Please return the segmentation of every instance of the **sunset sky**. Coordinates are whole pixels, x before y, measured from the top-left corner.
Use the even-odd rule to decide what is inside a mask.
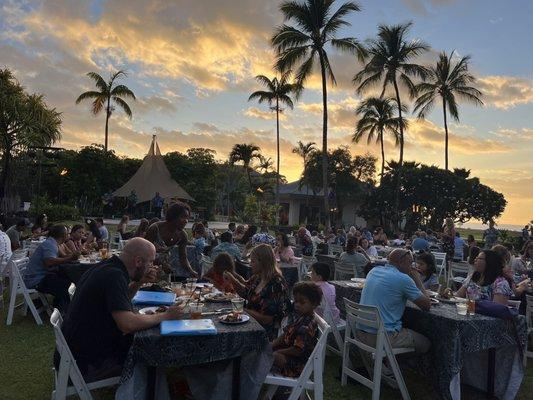
[[[104,115],[94,117],[89,114],[89,103],[76,106],[74,102],[79,94],[94,87],[85,74],[90,71],[100,72],[106,79],[112,69],[126,69],[129,75],[124,81],[135,93],[138,99],[132,106],[134,119],[129,120],[119,110],[112,116],[110,128],[110,147],[121,155],[143,157],[148,149],[152,133],[157,135],[162,152],[181,151],[191,147],[208,147],[217,151],[217,158],[225,159],[234,143],[253,143],[260,146],[265,155],[275,158],[275,118],[266,106],[247,102],[250,93],[260,88],[253,79],[256,74],[272,75],[273,54],[268,44],[274,27],[282,22],[278,0],[120,0],[92,1],[54,0],[48,1],[0,0],[0,67],[9,67],[28,90],[44,93],[48,103],[64,114],[62,147],[76,149],[92,143],[103,143]],[[533,54],[531,50],[533,2],[522,0],[366,0],[358,2],[363,11],[349,16],[352,26],[343,30],[342,36],[353,36],[361,40],[375,36],[378,24],[414,21],[411,38],[419,38],[432,45],[432,50],[420,58],[420,63],[433,63],[441,50],[472,56],[471,70],[479,80],[478,87],[484,94],[485,107],[478,108],[463,103],[460,108],[461,123],[451,123],[450,166],[468,168],[485,183],[504,193],[509,203],[499,223],[523,225],[533,218]],[[281,124],[282,172],[290,181],[298,178],[302,168],[302,160],[290,152],[297,140],[321,142],[321,93],[317,74],[308,83],[302,97],[293,110],[285,112]],[[378,155],[378,147],[350,143],[356,119],[354,111],[361,99],[355,92],[350,80],[361,67],[353,57],[332,53],[332,65],[338,81],[338,87],[330,87],[330,146],[349,145],[353,154],[372,152]],[[426,122],[412,121],[406,136],[406,159],[444,166],[444,142],[441,107],[437,106]],[[398,152],[389,141],[386,147],[386,158],[398,158]]]

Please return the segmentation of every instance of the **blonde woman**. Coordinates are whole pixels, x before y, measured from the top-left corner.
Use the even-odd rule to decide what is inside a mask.
[[[285,315],[289,304],[287,284],[276,266],[276,261],[274,252],[271,246],[266,244],[261,244],[253,248],[250,257],[250,263],[252,271],[252,275],[248,281],[239,278],[228,272],[224,274],[233,284],[238,294],[242,297],[247,300],[246,312],[260,323],[266,330],[270,340],[276,339],[279,324]]]
[[[444,227],[443,228],[442,243],[443,241],[443,252],[445,252],[447,256],[446,257],[448,263],[453,259],[455,251],[455,246],[454,242],[456,233],[454,223],[452,218],[446,218]]]

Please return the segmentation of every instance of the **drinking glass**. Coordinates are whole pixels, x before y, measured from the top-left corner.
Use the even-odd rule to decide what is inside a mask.
[[[204,305],[203,303],[195,302],[189,304],[190,318],[193,319],[201,319]]]
[[[234,313],[238,314],[242,314],[244,309],[244,304],[245,300],[241,298],[235,298],[231,299],[232,306]]]
[[[468,304],[464,302],[461,302],[456,304],[457,313],[460,315],[465,315],[467,314]]]
[[[107,247],[103,247],[99,250],[100,252],[100,256],[102,260],[106,260],[108,257],[108,251]]]
[[[187,290],[191,293],[195,290],[196,286],[197,279],[195,278],[187,278],[186,282],[187,288]]]
[[[90,263],[95,263],[97,259],[97,254],[93,252],[92,251],[89,255],[89,259]]]

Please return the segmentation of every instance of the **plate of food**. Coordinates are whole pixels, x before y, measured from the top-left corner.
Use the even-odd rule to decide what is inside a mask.
[[[430,290],[426,290],[427,295],[432,298],[434,298],[438,296],[438,292],[437,292]]]
[[[247,322],[251,319],[248,315],[244,314],[229,313],[229,314],[224,315],[219,318],[219,322],[226,324],[234,325],[235,324],[242,324]]]
[[[445,303],[454,304],[464,302],[466,302],[466,299],[458,297],[455,296],[453,292],[450,288],[446,288],[443,292],[439,294],[438,299],[440,301]]]
[[[351,278],[351,281],[359,283],[363,283],[367,280],[364,278]]]
[[[231,302],[231,299],[235,297],[236,296],[232,293],[226,293],[219,292],[215,293],[209,293],[204,296],[204,299],[209,302],[216,302],[214,303],[223,302]]]
[[[430,298],[431,304],[432,305],[436,305],[440,303],[440,301],[434,298]]]
[[[150,307],[146,307],[139,310],[139,314],[146,315],[152,315],[165,312],[167,311],[168,307],[164,306],[154,306]]]

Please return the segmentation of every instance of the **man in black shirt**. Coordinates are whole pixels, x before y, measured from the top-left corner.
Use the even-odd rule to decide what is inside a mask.
[[[132,307],[131,300],[143,282],[154,281],[157,270],[152,266],[156,253],[154,245],[142,238],[133,238],[127,244],[119,257],[115,256],[89,269],[79,281],[67,315],[62,327],[62,331],[80,370],[88,382],[119,374],[131,343],[133,333],[159,324],[162,320],[177,319],[181,314],[181,309],[177,307],[170,307],[167,312],[150,315],[134,314]]]

